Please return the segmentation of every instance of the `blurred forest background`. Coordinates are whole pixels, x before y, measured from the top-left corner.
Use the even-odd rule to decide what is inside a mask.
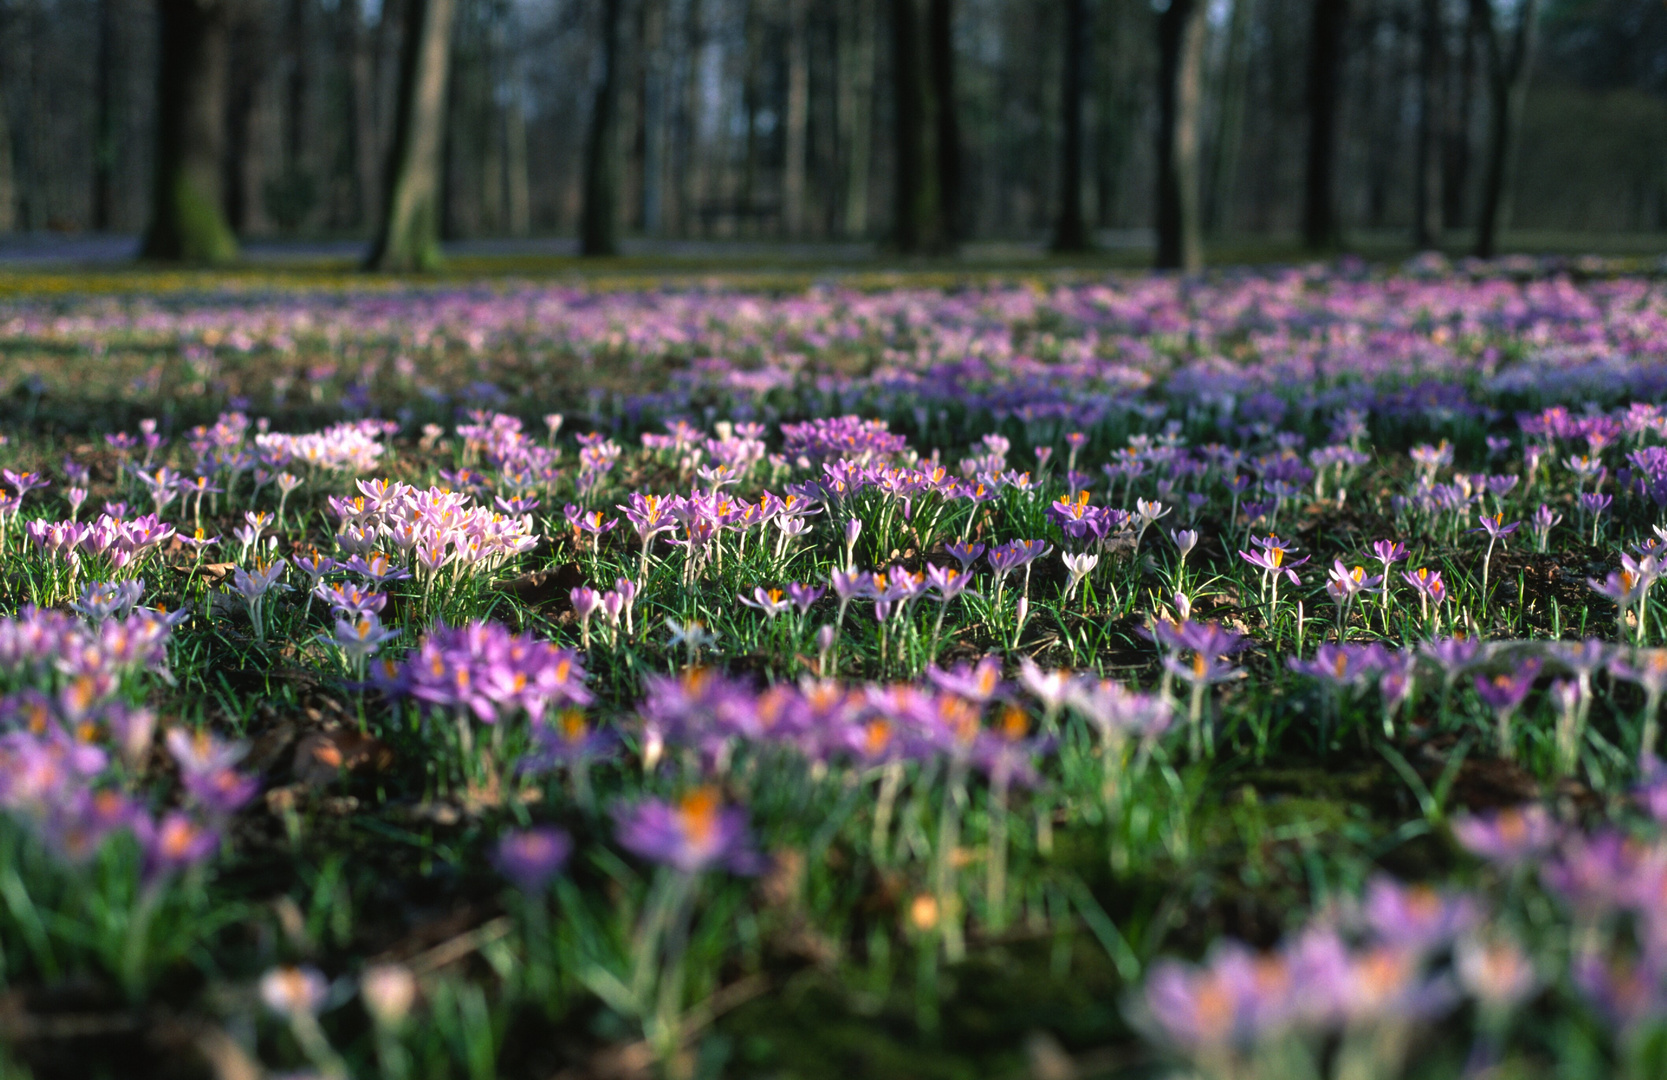
[[[1205,244],[1299,236],[1314,250],[1335,250],[1355,237],[1392,233],[1418,245],[1492,252],[1502,229],[1641,234],[1667,231],[1667,6],[1656,0],[847,0],[0,0],[0,231],[140,234],[151,257],[210,263],[235,257],[239,241],[264,237],[363,238],[377,266],[432,265],[440,238],[579,236],[586,252],[614,252],[622,235],[690,239],[877,240],[901,252],[945,252],[974,239],[1042,240],[1064,251],[1155,236],[1159,265],[1196,265]]]

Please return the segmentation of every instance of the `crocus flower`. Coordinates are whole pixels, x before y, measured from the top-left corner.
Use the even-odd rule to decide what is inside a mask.
[[[315,1015],[322,1008],[328,993],[328,982],[316,968],[291,966],[271,969],[262,976],[259,985],[259,993],[264,1005],[280,1016]]]
[[[1478,1001],[1484,1010],[1497,1014],[1506,1012],[1525,1001],[1539,985],[1539,977],[1531,958],[1514,938],[1495,932],[1483,938],[1468,934],[1458,942],[1454,951],[1454,968],[1463,989]]]
[[[506,834],[499,842],[494,860],[497,870],[524,892],[530,894],[539,893],[551,878],[564,866],[572,851],[572,838],[563,830],[551,827],[539,827]]]
[[[1099,555],[1087,553],[1076,554],[1061,553],[1068,573],[1068,582],[1063,597],[1067,602],[1071,598],[1081,581],[1092,573],[1099,560]]]
[[[1427,953],[1443,948],[1478,924],[1481,914],[1475,900],[1467,894],[1440,890],[1423,884],[1404,885],[1385,875],[1378,875],[1368,883],[1361,910],[1368,925],[1380,940],[1393,944],[1408,946]]]
[[[970,667],[963,663],[948,671],[930,666],[927,671],[928,679],[941,690],[973,702],[982,704],[997,696],[1002,687],[1000,658],[992,653],[982,658],[976,666]]]
[[[383,963],[367,967],[359,979],[360,996],[376,1024],[383,1028],[393,1028],[403,1023],[416,1000],[418,988],[416,979],[408,967],[396,963]]]
[[[138,833],[145,855],[145,876],[152,880],[167,876],[201,862],[219,847],[220,838],[216,832],[198,823],[185,813],[171,810],[153,824],[147,819],[140,819]]]
[[[591,617],[601,606],[601,595],[595,590],[587,586],[578,586],[570,590],[570,599],[581,624],[582,647],[588,649],[590,645],[589,624]]]
[[[1495,711],[1498,725],[1498,743],[1501,754],[1507,759],[1514,759],[1515,748],[1510,736],[1510,722],[1515,712],[1527,696],[1540,672],[1541,662],[1538,658],[1530,658],[1517,665],[1513,672],[1490,676],[1480,675],[1475,678],[1476,690],[1486,704]]]
[[[338,618],[333,636],[319,635],[319,639],[340,648],[357,668],[365,659],[375,654],[382,644],[400,635],[400,629],[383,627],[378,615],[372,612],[365,612],[354,618]]]
[[[1627,613],[1636,604],[1639,608],[1637,623],[1637,638],[1642,641],[1646,623],[1646,609],[1644,605],[1649,589],[1660,572],[1659,564],[1653,556],[1646,556],[1638,561],[1623,553],[1621,570],[1610,573],[1604,581],[1587,579],[1592,590],[1613,601],[1617,606],[1617,632],[1624,632]]]
[[[617,837],[622,846],[638,856],[691,875],[720,867],[744,876],[760,872],[764,862],[754,848],[744,808],[723,806],[716,789],[702,786],[674,804],[651,798],[625,810],[619,816]]]
[[[986,546],[980,543],[958,543],[945,545],[945,551],[960,563],[962,574],[969,573],[972,565],[986,550]]]
[[[1376,590],[1384,580],[1382,575],[1366,575],[1364,567],[1357,565],[1352,568],[1348,567],[1338,558],[1329,572],[1329,579],[1326,588],[1337,609],[1337,621],[1338,639],[1341,640],[1349,610],[1358,595]]]
[[[1542,503],[1535,512],[1531,520],[1531,527],[1535,537],[1536,551],[1542,554],[1547,552],[1549,535],[1552,528],[1563,520],[1562,515],[1553,511],[1546,505]]]
[[[278,583],[287,567],[286,560],[279,558],[267,563],[257,562],[256,569],[251,573],[240,567],[233,567],[233,589],[244,599],[257,640],[263,640],[264,627],[261,615],[263,598],[270,590],[286,588]]]
[[[771,619],[793,607],[793,602],[782,589],[767,589],[757,586],[750,597],[743,595],[737,596],[741,604],[760,610]]]
[[[1502,523],[1503,513],[1499,512],[1492,515],[1483,514],[1479,516],[1480,528],[1474,531],[1487,533],[1488,545],[1484,558],[1482,582],[1482,600],[1486,603],[1488,592],[1488,582],[1492,551],[1495,544],[1516,531],[1520,526],[1520,522]]]
[[[809,610],[826,591],[823,587],[815,586],[794,582],[789,585],[786,591],[789,599],[798,611],[801,618],[807,615]]]
[[[1440,605],[1447,599],[1447,591],[1440,572],[1421,567],[1415,571],[1402,571],[1402,578],[1413,588],[1420,598],[1421,617],[1428,624],[1430,603],[1435,603],[1439,615]]]

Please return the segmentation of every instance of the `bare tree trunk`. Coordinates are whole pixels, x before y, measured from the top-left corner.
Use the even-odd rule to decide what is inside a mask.
[[[1438,245],[1441,235],[1441,158],[1438,145],[1441,87],[1445,61],[1445,41],[1440,0],[1422,0],[1419,87],[1419,103],[1415,173],[1414,244],[1421,249]]]
[[[1337,126],[1341,97],[1341,78],[1348,12],[1347,0],[1314,0],[1308,74],[1308,98],[1309,118],[1304,209],[1304,241],[1309,250],[1327,250],[1339,247],[1342,240],[1336,193]]]
[[[1471,135],[1477,77],[1478,43],[1482,30],[1475,7],[1471,5],[1465,24],[1455,90],[1449,101],[1446,116],[1443,180],[1443,224],[1446,229],[1462,229],[1467,223],[1471,162]]]
[[[375,69],[371,38],[365,26],[362,0],[343,0],[341,16],[344,22],[342,48],[348,68],[347,86],[351,101],[347,127],[350,138],[350,160],[357,225],[362,228],[374,220],[377,192],[375,84]]]
[[[1203,55],[1206,29],[1199,0],[1172,0],[1158,19],[1159,63],[1156,218],[1158,267],[1196,271],[1203,267],[1203,248],[1199,209],[1199,124],[1201,108]]]
[[[11,128],[8,109],[3,94],[0,94],[0,234],[14,232],[17,226],[17,192]]]
[[[1065,0],[1061,94],[1061,116],[1062,120],[1060,209],[1052,248],[1059,252],[1084,252],[1092,247],[1084,219],[1082,186],[1083,164],[1083,104],[1086,58],[1091,38],[1088,23],[1087,0]]]
[[[506,163],[507,103],[499,99],[498,88],[503,71],[505,48],[504,21],[508,16],[507,6],[485,5],[478,18],[484,23],[475,55],[473,92],[464,98],[465,115],[476,116],[478,156],[478,210],[476,226],[485,235],[500,235],[506,230]]]
[[[934,146],[940,196],[944,250],[953,250],[961,236],[963,225],[961,154],[954,71],[953,22],[953,0],[928,0],[927,52],[932,93],[929,99],[935,128]]]
[[[583,206],[581,224],[581,253],[588,256],[618,255],[618,192],[621,170],[618,124],[621,46],[621,0],[601,0],[601,80],[595,95],[585,150]]]
[[[207,264],[225,263],[237,257],[237,244],[226,219],[222,195],[227,35],[225,5],[217,0],[158,0],[159,19],[156,142],[152,216],[140,251],[144,258]]]
[[[117,162],[117,105],[114,88],[116,73],[116,37],[115,0],[97,0],[97,54],[94,91],[95,99],[91,228],[97,232],[109,232],[113,226],[115,198],[115,170]]]
[[[1510,53],[1506,55],[1490,0],[1471,0],[1483,8],[1480,15],[1490,58],[1491,109],[1487,167],[1475,253],[1484,259],[1496,255],[1499,234],[1509,222],[1510,173],[1518,141],[1536,43],[1538,0],[1523,0],[1517,18]]]
[[[762,103],[761,73],[764,17],[760,9],[765,0],[746,0],[743,17],[743,47],[742,102],[745,124],[742,170],[737,201],[740,213],[736,230],[741,232],[755,206],[760,165],[760,145],[758,119]]]
[[[445,137],[447,93],[454,0],[410,0],[406,5],[394,133],[385,174],[385,195],[378,234],[367,262],[367,268],[388,271],[432,270],[440,266],[440,182],[441,152]]]
[[[359,228],[368,222],[363,143],[369,136],[364,120],[367,115],[365,99],[370,90],[361,0],[339,0],[334,33],[335,52],[344,76],[340,83],[344,107],[339,121],[342,143],[336,162],[332,183],[341,187],[332,197],[333,224]]]
[[[677,191],[679,232],[685,236],[693,235],[699,230],[701,205],[706,193],[706,157],[701,142],[702,110],[701,68],[705,46],[704,19],[701,0],[686,0],[684,34],[687,62],[682,93]]]
[[[840,77],[839,118],[846,166],[844,180],[843,231],[849,237],[860,237],[868,232],[869,206],[869,180],[872,144],[872,115],[876,45],[876,0],[848,0],[841,13],[839,53]]]
[[[509,235],[523,238],[531,232],[531,201],[525,104],[526,90],[520,50],[516,48],[509,61],[509,91],[505,117],[505,150],[507,224]]]
[[[1234,0],[1223,67],[1221,98],[1217,112],[1217,125],[1214,141],[1215,151],[1205,197],[1203,229],[1207,234],[1218,233],[1225,229],[1235,186],[1243,139],[1245,102],[1249,77],[1249,36],[1255,0]]]
[[[665,0],[645,0],[643,11],[643,62],[642,113],[643,142],[642,179],[642,220],[644,233],[657,236],[663,232],[665,195],[664,186],[667,113],[665,105],[667,94],[667,66],[664,42],[666,17]]]
[[[896,140],[896,196],[893,240],[904,254],[935,254],[952,250],[954,241],[948,215],[950,194],[946,191],[945,148],[939,145],[943,132],[936,95],[939,86],[929,54],[935,35],[929,34],[922,0],[891,0],[893,20],[893,63],[895,106],[894,132]]]
[[[806,222],[806,192],[807,134],[809,114],[809,54],[806,0],[788,0],[788,74],[783,182],[783,209],[785,230],[788,236],[797,238],[803,235]]]
[[[285,151],[285,168],[293,176],[300,176],[305,170],[306,140],[305,114],[307,105],[307,69],[306,0],[290,0],[287,23],[289,63],[286,75]]]

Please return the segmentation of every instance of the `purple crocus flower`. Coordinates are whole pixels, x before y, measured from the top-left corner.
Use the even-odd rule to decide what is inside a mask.
[[[182,811],[171,811],[155,822],[142,818],[135,823],[135,830],[145,854],[145,877],[151,880],[167,876],[201,862],[218,848],[220,841],[219,833],[198,823]]]
[[[1491,676],[1479,675],[1475,678],[1476,690],[1486,704],[1496,712],[1499,750],[1507,760],[1515,758],[1515,748],[1510,736],[1510,723],[1515,711],[1526,698],[1539,674],[1542,665],[1538,658],[1529,658],[1518,665],[1514,671]]]
[[[1391,878],[1381,875],[1368,882],[1362,911],[1368,925],[1381,941],[1428,952],[1437,950],[1448,945],[1479,922],[1481,913],[1475,900],[1467,894],[1441,891],[1427,885],[1403,885]]]
[[[788,585],[786,592],[789,599],[798,610],[801,617],[807,616],[809,610],[825,592],[826,588],[795,582]]]
[[[961,663],[952,671],[944,671],[934,666],[928,668],[927,675],[931,682],[941,690],[972,702],[981,703],[987,702],[997,695],[1002,686],[1000,658],[992,654],[985,656],[974,668]]]
[[[720,867],[737,874],[752,875],[762,871],[764,861],[754,848],[744,808],[724,806],[716,789],[701,786],[674,804],[652,798],[627,809],[619,815],[617,839],[627,850],[647,860],[669,866],[689,876]]]
[[[539,893],[552,877],[562,869],[571,854],[573,845],[570,835],[561,829],[550,827],[539,827],[526,830],[508,833],[499,842],[493,862],[499,872],[524,892],[531,894]]]

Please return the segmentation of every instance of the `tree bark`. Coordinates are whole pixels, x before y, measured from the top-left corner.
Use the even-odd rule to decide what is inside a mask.
[[[17,192],[11,129],[7,108],[3,96],[0,96],[0,234],[15,232],[17,224]]]
[[[1172,0],[1158,19],[1159,67],[1156,216],[1157,236],[1156,267],[1194,272],[1203,267],[1203,246],[1199,215],[1199,124],[1201,108],[1203,55],[1206,29],[1199,0]]]
[[[701,70],[705,45],[704,18],[701,0],[686,0],[684,11],[684,47],[688,56],[680,109],[677,180],[677,210],[680,235],[693,236],[699,231],[701,203],[705,197],[706,157],[702,145]]]
[[[306,113],[308,97],[308,75],[306,0],[290,0],[286,24],[288,60],[285,83],[285,111],[284,148],[286,173],[295,178],[303,176],[306,170]]]
[[[664,181],[667,125],[668,67],[664,42],[667,13],[664,0],[646,0],[643,6],[642,122],[643,138],[641,218],[644,232],[651,235],[662,234],[664,223],[665,189]]]
[[[1304,240],[1310,250],[1320,251],[1338,248],[1342,240],[1336,193],[1337,133],[1348,9],[1347,0],[1314,0],[1308,72],[1308,99],[1309,117],[1304,208]]]
[[[1439,243],[1441,235],[1441,158],[1438,147],[1441,86],[1446,59],[1441,0],[1422,0],[1418,122],[1415,170],[1414,244],[1421,249],[1433,247]]]
[[[1443,224],[1447,230],[1463,228],[1467,222],[1471,167],[1471,136],[1478,63],[1478,45],[1482,27],[1473,3],[1465,24],[1454,93],[1448,104],[1443,165]]]
[[[1510,51],[1507,56],[1489,0],[1472,0],[1472,4],[1481,6],[1480,16],[1489,51],[1491,99],[1489,145],[1481,211],[1477,229],[1476,255],[1491,259],[1497,252],[1499,234],[1509,221],[1509,186],[1512,161],[1517,145],[1536,43],[1538,0],[1524,0],[1519,10]]]
[[[839,120],[846,167],[844,176],[843,231],[848,238],[867,235],[869,216],[869,185],[872,143],[872,115],[876,45],[876,0],[848,0],[841,14]]]
[[[531,232],[531,200],[525,103],[526,91],[524,74],[518,53],[511,61],[509,99],[506,106],[505,133],[506,201],[508,231],[511,236],[524,237]]]
[[[894,94],[895,98],[896,179],[893,241],[903,254],[940,254],[952,251],[954,240],[948,212],[952,195],[946,188],[948,155],[940,144],[946,126],[940,118],[936,95],[940,85],[929,53],[934,34],[929,33],[923,0],[892,0]]]
[[[441,154],[444,141],[453,11],[453,0],[410,0],[406,6],[393,138],[384,175],[384,200],[377,237],[366,264],[369,269],[388,271],[433,270],[441,264],[440,239]]]
[[[1086,58],[1091,38],[1088,23],[1087,0],[1065,0],[1061,100],[1061,165],[1060,208],[1052,248],[1059,252],[1084,252],[1092,247],[1083,212],[1083,105]]]
[[[786,107],[785,156],[783,175],[783,209],[785,230],[788,236],[796,238],[804,234],[806,223],[806,178],[809,108],[809,57],[806,0],[789,0],[788,82]]]
[[[95,232],[107,232],[112,229],[115,216],[115,170],[117,162],[117,105],[114,86],[116,75],[116,37],[115,0],[97,0],[97,65],[94,90],[95,100],[91,225]]]
[[[343,0],[341,16],[345,25],[342,45],[349,67],[347,87],[352,98],[349,125],[355,206],[359,227],[368,226],[375,218],[378,191],[375,94],[375,65],[371,36],[367,32],[361,0]]]
[[[934,145],[940,195],[944,251],[952,250],[961,238],[963,223],[962,185],[960,139],[954,75],[953,0],[928,0],[928,30],[927,51],[932,92],[930,99],[935,130]]]
[[[588,256],[610,256],[618,254],[618,190],[621,170],[618,125],[622,21],[621,0],[601,0],[601,79],[595,95],[585,150],[583,206],[581,224],[581,254]]]
[[[1236,180],[1243,139],[1245,103],[1249,78],[1249,37],[1255,0],[1234,0],[1223,67],[1222,84],[1214,142],[1215,147],[1205,196],[1203,229],[1208,234],[1220,233],[1226,227]]]
[[[225,4],[217,0],[158,0],[159,22],[155,174],[151,220],[140,250],[143,258],[204,264],[222,264],[237,257],[237,243],[226,219],[222,194],[222,157],[224,141],[227,33]]]

